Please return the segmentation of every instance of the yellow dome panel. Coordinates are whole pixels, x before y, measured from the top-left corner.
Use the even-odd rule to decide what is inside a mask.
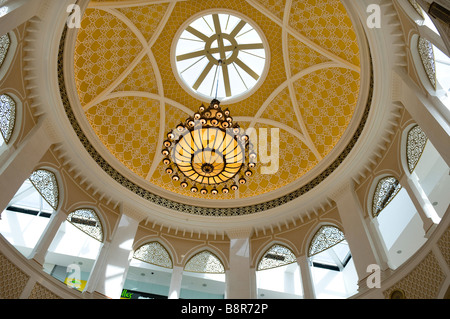
[[[118,8],[117,10],[128,18],[132,22],[148,42],[154,34],[168,7],[167,2],[162,4],[151,4],[144,6],[134,6],[130,7]]]
[[[126,91],[138,91],[149,92],[154,94],[158,94],[158,85],[156,77],[154,73],[153,67],[149,58],[146,55],[130,74],[126,77],[124,81],[117,86],[114,90],[115,92]]]
[[[114,16],[102,10],[92,9],[88,8],[82,20],[76,43],[74,62],[75,60],[74,68],[76,79],[76,83],[81,104],[84,106],[104,91],[127,67],[142,49],[142,46],[135,35],[124,23]]]
[[[160,102],[144,98],[136,98],[124,97],[107,100],[91,108],[86,114],[87,118],[95,132],[101,141],[114,156],[128,168],[139,176],[144,177],[148,174],[155,152],[160,151],[156,149],[159,130],[159,118]]]
[[[359,50],[356,35],[353,29],[352,22],[348,15],[346,10],[340,0],[330,0],[326,1],[318,0],[293,0],[289,20],[290,25],[304,35],[326,49],[347,61],[355,65],[360,65]]]
[[[360,78],[359,73],[343,68],[331,68],[322,70],[311,73],[294,83],[296,94],[303,118],[311,139],[321,155],[325,157],[337,143],[342,136],[348,125],[353,115],[357,100],[357,93],[359,92]]]
[[[296,39],[292,36],[288,35],[289,58],[290,64],[290,71],[292,76],[294,76],[300,72],[312,66],[329,61],[329,59],[309,47]]]

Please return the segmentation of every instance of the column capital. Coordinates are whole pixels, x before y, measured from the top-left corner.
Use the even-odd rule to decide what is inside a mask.
[[[227,236],[231,239],[242,239],[249,238],[252,236],[253,232],[253,228],[251,227],[246,227],[244,228],[235,228],[226,230]]]
[[[127,203],[123,203],[121,209],[122,214],[123,214],[139,222],[140,222],[145,219],[145,215],[137,208]]]
[[[328,196],[334,201],[336,202],[340,200],[343,196],[349,193],[354,191],[354,182],[351,180],[347,181],[346,181],[330,192]]]

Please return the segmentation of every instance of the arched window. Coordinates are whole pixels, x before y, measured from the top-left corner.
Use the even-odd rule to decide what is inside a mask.
[[[415,125],[403,134],[406,134],[405,151],[407,168],[412,177],[417,180],[423,191],[433,205],[434,209],[441,219],[444,215],[448,206],[448,190],[450,187],[449,167],[423,131],[420,126]]]
[[[212,253],[206,250],[204,250],[191,257],[185,265],[182,280],[180,294],[180,299],[223,299],[225,295],[225,269],[220,259]]]
[[[398,180],[395,177],[390,176],[383,178],[379,181],[377,185],[373,196],[372,207],[372,213],[373,217],[377,217],[380,213],[398,193],[401,189],[401,186]]]
[[[395,269],[407,260],[413,254],[417,251],[425,241],[424,236],[423,222],[419,214],[406,189],[402,187],[397,179],[391,175],[378,180],[373,196],[372,209],[372,216],[376,221],[375,226],[378,232],[386,254],[390,268]]]
[[[45,257],[44,270],[57,279],[65,283],[72,288],[83,291],[100,252],[104,238],[103,228],[99,216],[93,209],[87,208],[81,208],[75,210],[69,214],[58,230],[49,248]]]
[[[103,242],[103,231],[101,223],[97,215],[94,210],[85,208],[83,209],[79,209],[69,214],[67,220],[73,225],[82,231],[100,242]]]
[[[302,289],[299,266],[298,266],[296,257],[290,249],[280,244],[274,244],[264,253],[257,266],[257,270],[256,274],[257,278],[258,298],[261,299],[281,299],[301,298],[302,294]]]
[[[4,62],[9,50],[11,42],[11,40],[8,34],[5,34],[0,37],[0,68],[1,68]]]
[[[147,263],[166,268],[173,268],[172,261],[169,254],[165,248],[161,244],[157,242],[153,242],[146,244],[137,249],[134,253],[133,258],[143,261]]]
[[[11,137],[14,127],[15,123],[16,109],[16,104],[10,96],[6,94],[2,94],[0,97],[0,131],[3,139],[0,143],[0,146],[3,142],[8,143]]]
[[[172,274],[173,263],[169,253],[165,247],[157,241],[153,241],[142,245],[135,250],[127,272],[127,276],[123,288],[122,299],[152,298],[167,298],[169,293]]]
[[[27,258],[44,232],[52,216],[58,207],[59,197],[58,183],[54,174],[50,171],[44,169],[40,169],[33,172],[28,179],[24,182],[1,215],[2,219],[0,223],[0,233],[17,249]]]
[[[316,298],[347,298],[357,292],[357,283],[358,279],[357,275],[348,244],[342,231],[336,227],[331,225],[325,225],[320,227],[313,237],[309,246],[308,253]]]
[[[414,19],[417,24],[422,30],[417,41],[417,51],[427,78],[433,90],[433,95],[436,95],[447,108],[450,109],[450,60],[449,56],[438,48],[442,43],[440,45],[429,41],[437,37],[430,35],[428,29],[440,37],[440,33],[429,16],[428,15],[415,0],[409,0],[409,2],[418,14],[420,15],[421,19]]]
[[[219,258],[210,252],[205,250],[193,256],[186,264],[184,268],[185,271],[200,273],[217,274],[224,274],[225,270],[223,265]]]
[[[414,170],[425,148],[428,139],[426,135],[418,125],[416,125],[410,129],[407,136],[406,155],[409,172],[412,173]]]

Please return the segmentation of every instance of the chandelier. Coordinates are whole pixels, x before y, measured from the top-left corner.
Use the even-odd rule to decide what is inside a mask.
[[[222,110],[219,101],[215,97],[207,108],[202,104],[197,112],[168,133],[162,152],[164,157],[163,162],[166,166],[166,171],[174,181],[180,181],[180,187],[189,188],[192,193],[199,192],[204,195],[210,193],[215,195],[221,192],[225,194],[238,190],[239,186],[247,182],[246,178],[250,177],[253,173],[252,169],[256,167],[256,153],[248,135],[232,118],[228,109]]]

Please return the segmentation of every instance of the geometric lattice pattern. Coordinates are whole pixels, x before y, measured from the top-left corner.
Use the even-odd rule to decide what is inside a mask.
[[[14,127],[15,123],[16,109],[16,105],[14,101],[10,96],[6,94],[2,94],[0,97],[0,132],[5,142],[8,143],[11,137]]]
[[[398,289],[404,292],[406,299],[436,299],[440,289],[445,279],[445,274],[441,269],[438,261],[431,251],[418,266],[402,279],[384,292],[385,298],[388,298],[394,290]]]
[[[281,245],[276,244],[271,247],[264,255],[260,261],[258,265],[257,270],[263,270],[270,269],[287,265],[296,262],[296,258],[292,251],[286,247]]]
[[[161,244],[157,242],[150,242],[152,243],[145,244],[137,249],[134,253],[133,258],[158,266],[171,269],[173,266],[172,261],[169,254],[165,248]]]
[[[67,220],[73,225],[88,235],[101,242],[103,242],[103,231],[101,223],[97,215],[94,210],[85,208],[83,209],[79,209],[73,212],[68,215]]]
[[[402,188],[398,180],[394,177],[385,177],[380,180],[377,185],[374,193],[372,207],[372,214],[374,218],[378,216],[382,210],[383,210]]]
[[[312,240],[309,248],[308,255],[310,257],[320,253],[328,249],[341,242],[345,239],[344,233],[336,227],[332,226],[322,226],[317,232],[314,236]]]
[[[18,299],[20,296],[28,281],[29,276],[24,273],[12,263],[2,254],[0,252],[0,299]]]
[[[40,169],[33,172],[29,178],[31,182],[36,189],[49,205],[56,211],[58,207],[59,197],[59,193],[57,181],[55,176],[51,171]]]
[[[448,228],[446,232],[442,235],[437,244],[439,248],[439,249],[448,265],[450,266],[450,228]]]
[[[409,172],[412,173],[416,166],[419,161],[425,147],[428,139],[426,135],[418,125],[416,125],[408,131],[407,140],[407,145],[406,154]]]
[[[186,264],[184,268],[185,271],[200,273],[221,274],[226,273],[223,265],[219,259],[209,251],[202,251],[191,258]]]
[[[57,295],[39,283],[36,283],[31,292],[28,298],[29,299],[63,299]]]

